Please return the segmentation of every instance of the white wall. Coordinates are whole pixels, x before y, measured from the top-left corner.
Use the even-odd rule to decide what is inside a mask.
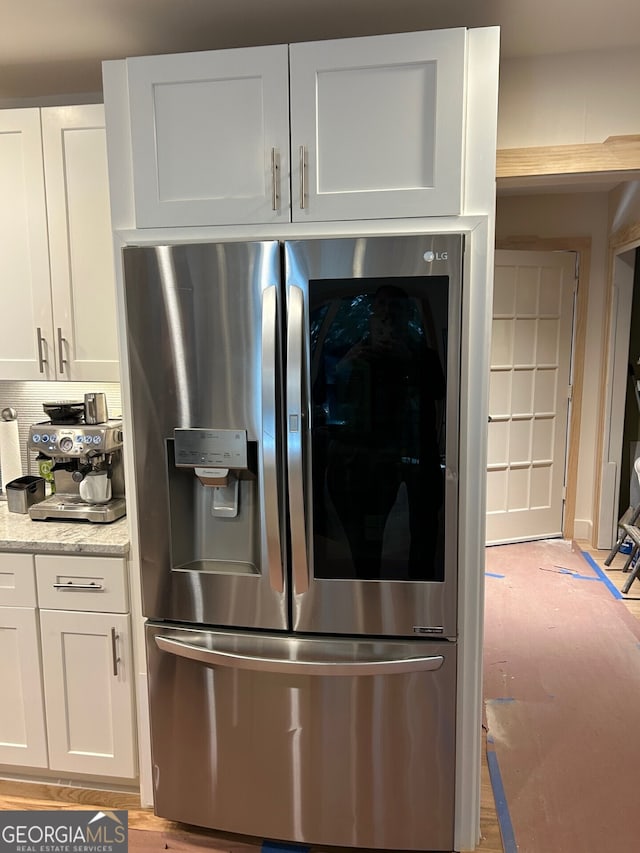
[[[505,60],[501,63],[498,128],[498,148],[505,148],[602,142],[609,136],[640,133],[640,99],[637,94],[640,77],[640,48],[631,48],[613,51],[598,51],[521,59]]]
[[[575,533],[576,538],[591,540],[594,520],[594,485],[596,473],[597,424],[599,381],[604,351],[603,323],[607,277],[609,196],[606,192],[593,193],[549,194],[499,197],[497,205],[496,243],[509,236],[568,237],[591,237],[592,241],[585,362],[584,388],[581,417],[581,430],[578,469]]]
[[[640,100],[637,89],[640,78],[640,48],[631,48],[613,51],[599,51],[508,60],[501,62],[498,127],[498,148],[506,148],[602,142],[611,136],[640,134]],[[498,197],[496,235],[498,241],[508,236],[571,237],[592,237],[592,251],[585,360],[585,374],[578,476],[575,535],[591,541],[594,522],[594,485],[596,470],[598,393],[601,367],[606,355],[603,324],[609,307],[606,303],[608,267],[608,245],[610,235],[640,223],[640,181],[632,181],[621,185],[611,192],[575,193],[528,194]]]

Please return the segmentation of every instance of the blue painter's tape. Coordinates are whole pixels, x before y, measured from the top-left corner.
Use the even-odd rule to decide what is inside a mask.
[[[584,558],[612,594],[615,599],[623,599],[624,597],[601,568],[588,553],[582,551],[581,553]]]
[[[502,838],[504,853],[517,853],[518,848],[515,839],[515,834],[511,820],[501,775],[496,753],[494,749],[489,749],[487,753],[488,768],[493,791],[499,825]],[[494,744],[493,737],[488,736],[487,739],[489,743]]]
[[[505,578],[505,575],[491,572],[485,572],[485,576],[488,577],[503,579]]]
[[[495,698],[486,700],[486,704],[503,704],[515,702],[515,698],[511,697],[499,697]]]
[[[306,853],[310,850],[310,846],[305,846],[282,843],[270,841],[264,841],[261,847],[261,853]]]
[[[602,582],[602,578],[596,576],[592,576],[580,575],[580,574],[568,571],[564,571],[563,573],[568,574],[573,578],[578,580],[591,581]]]

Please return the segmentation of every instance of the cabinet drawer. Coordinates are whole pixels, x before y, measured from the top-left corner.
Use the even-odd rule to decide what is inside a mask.
[[[37,603],[33,556],[29,554],[0,553],[0,606],[29,607],[35,607]]]
[[[114,612],[124,613],[128,611],[128,597],[126,567],[126,560],[118,558],[81,556],[39,555],[35,557],[38,600],[40,608],[63,610]]]

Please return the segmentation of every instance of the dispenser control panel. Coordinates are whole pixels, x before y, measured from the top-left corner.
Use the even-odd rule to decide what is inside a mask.
[[[175,463],[177,467],[207,467],[233,469],[247,469],[247,435],[246,430],[210,429],[185,429],[179,428],[174,430],[175,454]]]

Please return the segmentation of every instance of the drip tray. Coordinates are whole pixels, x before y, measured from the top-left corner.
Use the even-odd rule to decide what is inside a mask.
[[[216,560],[196,560],[173,568],[173,571],[186,572],[197,572],[215,574],[250,575],[259,576],[258,569],[254,564],[240,561]]]
[[[124,498],[115,498],[103,504],[89,504],[77,496],[68,494],[57,493],[29,507],[29,514],[31,519],[44,521],[49,519],[54,520],[85,521],[97,523],[109,523],[123,517],[126,513],[126,503]]]

